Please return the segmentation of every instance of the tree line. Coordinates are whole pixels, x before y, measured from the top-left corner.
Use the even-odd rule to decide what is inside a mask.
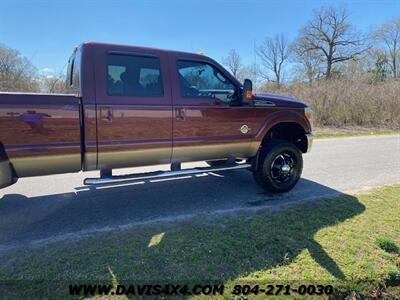
[[[241,57],[235,49],[230,50],[226,57],[222,57],[222,63],[241,81],[245,78],[250,78],[257,88],[280,88],[284,83],[305,82],[311,84],[315,81],[323,79],[364,77],[369,83],[374,83],[400,77],[400,15],[388,21],[367,33],[358,32],[350,20],[350,13],[346,8],[338,7],[325,7],[314,11],[312,17],[299,31],[298,35],[293,41],[289,41],[286,35],[282,33],[272,36],[267,36],[261,44],[255,49],[259,64],[243,65]],[[0,91],[51,92],[49,93],[65,92],[65,80],[63,75],[53,76],[47,76],[41,75],[29,59],[25,58],[16,50],[0,45]]]
[[[34,92],[57,93],[62,93],[66,92],[65,77],[61,74],[54,76],[40,75],[37,69],[30,60],[23,56],[22,56],[20,52],[14,49],[0,45],[0,91],[15,92]]]
[[[278,88],[286,81],[305,81],[311,84],[316,80],[360,76],[365,76],[370,82],[383,81],[390,77],[399,78],[400,44],[400,16],[389,20],[375,29],[365,33],[356,30],[349,18],[350,14],[346,8],[340,7],[325,7],[314,11],[312,17],[299,32],[295,40],[291,41],[282,33],[272,36],[267,36],[262,43],[256,50],[256,54],[261,64],[247,66],[243,65],[240,56],[234,48],[222,59],[222,63],[241,81],[246,77],[258,82],[262,81],[273,84]]]

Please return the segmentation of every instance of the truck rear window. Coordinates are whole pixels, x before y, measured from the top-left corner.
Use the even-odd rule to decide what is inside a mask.
[[[156,57],[151,57],[120,54],[108,54],[107,75],[107,91],[109,96],[126,96],[149,97],[159,97],[163,96],[163,87],[160,66],[160,60]]]

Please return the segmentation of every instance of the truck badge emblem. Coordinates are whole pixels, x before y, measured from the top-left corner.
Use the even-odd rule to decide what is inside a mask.
[[[244,126],[241,126],[240,131],[244,134],[248,133],[249,129],[250,128],[246,125],[242,125]]]

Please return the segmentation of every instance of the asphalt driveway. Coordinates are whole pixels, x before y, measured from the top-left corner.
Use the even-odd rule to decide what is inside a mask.
[[[277,209],[311,199],[315,200],[343,193],[350,193],[386,184],[400,183],[400,135],[363,137],[317,140],[311,153],[305,155],[303,178],[293,190],[286,194],[277,195],[266,193],[254,183],[251,172],[243,170],[220,173],[207,173],[191,176],[141,182],[110,187],[89,188],[82,185],[83,178],[97,176],[96,172],[47,176],[21,179],[13,186],[0,190],[0,252],[23,246],[37,246],[52,242],[81,238],[96,233],[158,222],[173,221],[190,218],[200,214],[218,214],[257,209]],[[121,172],[142,172],[156,169],[153,167],[119,171]],[[185,165],[205,165],[203,163]]]

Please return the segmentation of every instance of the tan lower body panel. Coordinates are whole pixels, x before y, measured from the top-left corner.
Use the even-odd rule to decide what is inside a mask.
[[[173,149],[172,162],[184,162],[231,158],[229,157],[243,158],[255,157],[260,143],[248,142],[243,143],[233,143],[206,145],[187,146],[177,147]],[[80,154],[71,154],[67,155],[57,155],[17,158],[10,159],[18,177],[24,177],[76,172],[81,171],[81,158]],[[108,169],[134,167],[150,165],[165,164],[171,162],[171,148],[157,148],[155,149],[148,149],[120,151],[98,152],[98,158],[99,164],[97,169]],[[4,178],[7,182],[9,177],[6,173],[9,168],[3,167],[0,174],[1,176],[0,181]],[[94,161],[95,154],[87,154]],[[95,169],[92,163],[90,170]]]
[[[229,143],[223,144],[201,145],[189,146],[175,147],[173,150],[172,162],[183,162],[198,161],[218,159],[231,158],[247,158],[251,157],[255,155],[252,150],[251,143],[247,142],[242,143]]]
[[[245,158],[253,157],[257,153],[257,148],[253,147],[251,143],[247,142],[243,143],[234,143],[207,145],[185,146],[173,148],[172,162],[184,162],[231,158],[230,157]],[[171,162],[171,148],[158,148],[156,149],[148,149],[120,151],[99,152],[98,156],[99,164],[98,169],[108,169],[134,167],[150,165],[165,164]]]
[[[46,156],[26,157],[14,158],[10,159],[18,177],[22,177],[37,176],[53,174],[66,173],[79,172],[81,169],[81,154],[68,154],[66,155],[50,155]]]
[[[98,160],[99,162],[98,169],[108,169],[119,168],[136,167],[141,166],[163,164],[170,163],[171,153],[171,148],[166,148],[145,149],[137,150],[116,151],[102,152],[98,152]]]
[[[89,152],[85,153],[84,154],[84,158],[83,171],[88,171],[97,170],[97,152]]]

